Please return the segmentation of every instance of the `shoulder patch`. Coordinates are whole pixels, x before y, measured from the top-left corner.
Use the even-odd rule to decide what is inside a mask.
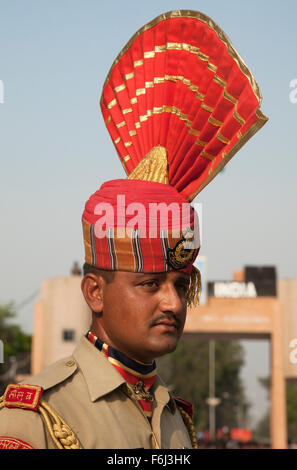
[[[28,409],[36,411],[38,408],[43,391],[43,388],[37,385],[16,384],[11,383],[7,387],[3,397],[4,406],[11,408],[17,408]]]
[[[191,417],[192,420],[194,412],[193,408],[193,404],[190,402],[181,398],[182,397],[173,397],[177,404],[178,405]]]
[[[24,441],[12,437],[4,436],[0,436],[0,449],[33,449],[33,447],[31,445]]]

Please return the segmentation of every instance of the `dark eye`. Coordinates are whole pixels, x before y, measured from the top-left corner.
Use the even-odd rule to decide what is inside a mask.
[[[154,280],[149,280],[142,283],[141,285],[145,287],[156,287],[160,284],[159,283],[158,281],[153,279]]]
[[[180,283],[182,284],[179,284],[175,287],[179,290],[186,294],[188,292],[189,286],[190,285],[186,284]]]

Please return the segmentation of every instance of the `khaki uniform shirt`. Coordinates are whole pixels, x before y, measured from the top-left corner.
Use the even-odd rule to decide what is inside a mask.
[[[60,415],[75,434],[82,448],[91,449],[151,449],[155,448],[170,449],[192,448],[190,437],[177,406],[159,377],[156,377],[153,387],[155,398],[153,404],[152,425],[146,418],[139,403],[132,396],[124,379],[102,353],[83,336],[74,351],[72,356],[55,363],[29,379],[26,384],[38,385],[44,388],[42,399],[46,402]],[[0,411],[0,436],[6,436],[24,441],[36,449],[57,448],[39,411],[4,407]]]

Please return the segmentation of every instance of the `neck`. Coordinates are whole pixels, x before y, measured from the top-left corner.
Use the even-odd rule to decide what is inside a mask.
[[[145,363],[133,358],[112,345],[106,343],[99,338],[90,330],[86,336],[92,344],[94,344],[109,360],[119,362],[135,372],[137,376],[137,374],[149,374],[156,369],[156,365],[155,360],[149,363]]]
[[[154,363],[155,359],[156,358],[151,358],[147,359],[142,357],[137,357],[132,353],[131,352],[126,350],[122,347],[115,344],[107,334],[103,328],[98,328],[97,329],[96,324],[92,323],[90,330],[92,334],[101,340],[102,342],[120,352],[128,357],[132,360],[146,366],[152,365]]]

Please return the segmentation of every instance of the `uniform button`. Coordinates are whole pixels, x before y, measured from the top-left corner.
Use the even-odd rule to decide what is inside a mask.
[[[71,367],[75,365],[75,361],[73,360],[68,360],[65,364],[66,366]]]

